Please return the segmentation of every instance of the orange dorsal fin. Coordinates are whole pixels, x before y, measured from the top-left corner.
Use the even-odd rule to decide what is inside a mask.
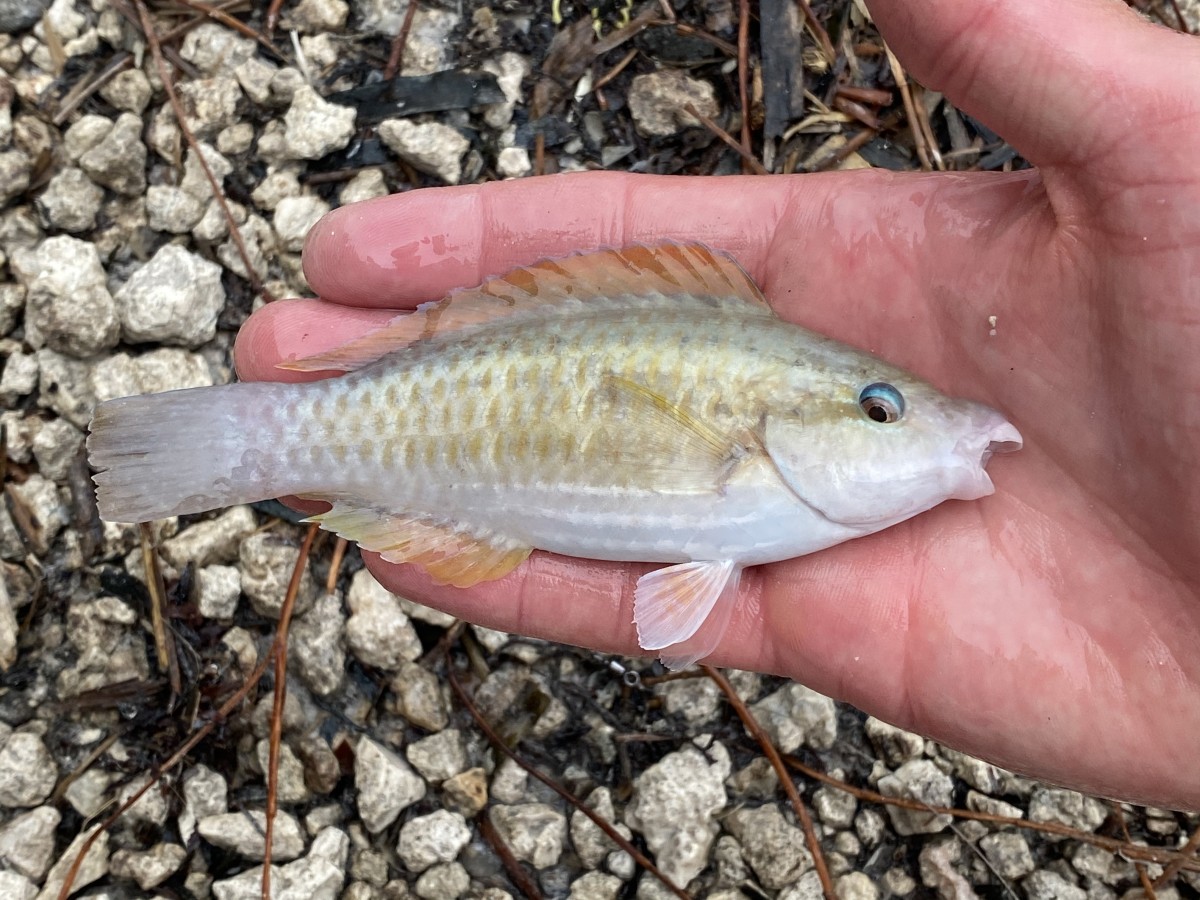
[[[443,300],[421,305],[414,312],[399,316],[384,326],[339,347],[308,357],[281,363],[280,368],[296,371],[354,371],[389,353],[436,336],[470,329],[522,313],[573,312],[581,302],[603,299],[611,303],[641,304],[698,297],[740,300],[766,311],[770,310],[755,283],[732,257],[699,244],[667,244],[652,247],[633,246],[617,250],[599,250],[539,262],[489,279],[477,287],[453,291]]]
[[[467,532],[454,524],[420,514],[392,513],[352,502],[337,501],[330,511],[310,517],[307,521],[319,523],[322,528],[358,543],[362,549],[377,552],[388,562],[416,564],[424,568],[436,582],[462,588],[503,577],[514,569],[529,556],[531,549],[495,535],[481,537]]]

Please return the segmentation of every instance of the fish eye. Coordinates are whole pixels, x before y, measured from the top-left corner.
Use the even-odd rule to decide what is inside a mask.
[[[898,389],[889,383],[877,382],[867,386],[860,392],[858,400],[860,407],[872,421],[882,424],[895,422],[904,415],[904,399]]]

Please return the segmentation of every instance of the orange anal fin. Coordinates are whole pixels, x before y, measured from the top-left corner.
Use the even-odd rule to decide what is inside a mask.
[[[736,599],[741,569],[731,560],[688,562],[656,570],[641,577],[635,587],[634,616],[640,647],[649,650],[662,650],[662,661],[672,668],[681,668],[711,653],[722,637]]]
[[[753,281],[732,257],[699,244],[660,244],[593,251],[540,262],[491,278],[477,287],[454,291],[442,300],[421,305],[414,312],[397,317],[383,327],[336,348],[304,358],[286,361],[277,367],[292,371],[355,371],[394,351],[440,335],[464,331],[517,315],[532,313],[551,314],[559,310],[567,314],[578,309],[577,302],[602,299],[612,304],[644,305],[649,302],[707,298],[742,301],[769,314],[769,306]]]
[[[423,567],[437,583],[465,587],[500,578],[509,573],[528,557],[532,549],[496,535],[483,537],[466,531],[456,524],[419,514],[391,513],[368,506],[338,500],[329,512],[312,516],[307,521],[318,522],[322,528],[358,543],[362,549],[377,552],[387,561],[395,563],[411,563]]]

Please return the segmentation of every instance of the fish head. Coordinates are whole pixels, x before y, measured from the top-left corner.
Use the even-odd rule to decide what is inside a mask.
[[[785,407],[776,403],[766,417],[763,435],[765,447],[781,477],[801,500],[831,521],[870,533],[913,516],[950,499],[975,500],[995,491],[986,467],[993,453],[1020,450],[1022,436],[1002,414],[982,404],[946,396],[929,385],[896,369],[857,366],[854,373],[830,376],[814,391],[810,376],[796,376],[791,386],[793,403]]]

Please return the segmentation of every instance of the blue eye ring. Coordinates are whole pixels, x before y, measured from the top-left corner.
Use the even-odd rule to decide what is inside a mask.
[[[903,396],[897,388],[890,384],[882,382],[875,382],[864,387],[859,393],[858,402],[860,407],[869,419],[879,424],[887,424],[895,422],[903,417],[905,404]]]

